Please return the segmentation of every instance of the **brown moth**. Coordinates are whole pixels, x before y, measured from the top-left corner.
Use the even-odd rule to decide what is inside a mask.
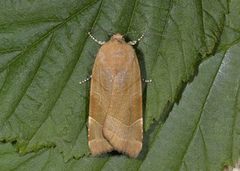
[[[131,157],[137,157],[142,148],[143,132],[142,105],[142,81],[140,73],[140,69],[137,57],[132,45],[136,44],[137,41],[134,41],[126,43],[122,35],[118,34],[113,35],[109,41],[105,42],[97,41],[94,37],[89,34],[95,41],[102,45],[97,54],[92,72],[89,109],[88,128],[88,144],[92,155],[97,155],[115,150],[121,153],[124,153]]]

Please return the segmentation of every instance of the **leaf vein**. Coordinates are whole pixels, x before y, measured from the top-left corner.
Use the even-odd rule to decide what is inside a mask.
[[[200,126],[200,122],[202,117],[203,111],[205,109],[206,103],[212,90],[213,86],[221,66],[222,66],[224,58],[225,58],[225,53],[227,52],[225,52],[217,69],[215,74],[214,75],[209,87],[206,95],[203,101],[203,105],[201,106],[201,110],[200,110],[198,119],[196,125],[193,129],[193,131],[192,135],[189,140],[188,145],[187,143],[186,149],[183,153],[181,161],[183,162],[189,148],[193,140],[196,135],[197,131]],[[176,170],[179,170],[181,165],[177,165],[180,167]]]
[[[31,84],[37,73],[40,67],[42,62],[48,51],[50,46],[51,46],[52,40],[53,35],[52,37],[51,35],[51,37],[45,52],[43,53],[42,58],[39,62],[39,63],[32,77],[28,82],[28,83],[25,87],[21,96],[18,100],[16,104],[12,107],[12,111],[8,114],[3,122],[3,123],[5,122],[13,115],[22,99],[26,93]]]
[[[79,54],[80,52],[79,56],[76,61],[73,67],[71,67],[71,72],[70,70],[69,75],[64,82],[64,83],[61,88],[58,94],[55,98],[55,99],[54,103],[53,103],[51,108],[47,111],[46,110],[47,116],[41,123],[34,132],[33,132],[31,137],[29,137],[29,140],[27,145],[26,146],[28,145],[31,140],[38,131],[49,117],[51,116],[50,112],[52,111],[58,100],[66,86],[70,78],[70,77],[75,69],[78,62],[80,58],[82,53],[85,46],[84,46],[88,38],[89,37],[86,37],[83,44],[82,49],[81,47]],[[96,24],[97,17],[99,16],[99,12],[100,8],[98,8],[98,11],[94,20],[92,26]],[[102,1],[104,0],[102,0],[100,6],[101,8]]]
[[[74,13],[70,16],[66,18],[63,22],[59,24],[54,26],[49,30],[45,33],[44,33],[36,40],[31,44],[24,49],[22,49],[22,52],[16,56],[16,57],[9,61],[7,65],[4,66],[6,67],[0,68],[0,72],[4,71],[7,67],[13,63],[19,58],[22,56],[29,50],[33,47],[38,44],[44,39],[57,30],[63,27],[67,22],[72,21],[70,20],[74,18],[78,15],[82,13],[82,12],[90,7],[95,4],[96,0],[94,3],[90,3],[89,5],[82,8],[78,11]]]

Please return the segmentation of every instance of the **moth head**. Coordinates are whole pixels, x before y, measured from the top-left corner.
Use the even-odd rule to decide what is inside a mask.
[[[116,40],[120,42],[124,42],[125,41],[123,35],[119,34],[121,33],[118,33],[114,34],[111,38],[111,40]]]

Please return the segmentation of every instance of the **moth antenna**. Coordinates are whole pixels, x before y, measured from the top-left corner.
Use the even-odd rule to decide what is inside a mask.
[[[105,41],[100,41],[98,40],[92,35],[91,34],[89,31],[88,34],[94,41],[100,45],[106,44],[105,43]]]
[[[153,80],[149,79],[148,80],[143,78],[142,81],[146,83],[151,83],[152,81]]]
[[[91,79],[92,77],[92,75],[90,75],[90,76],[86,78],[86,79],[79,82],[79,84],[81,84],[85,83]]]
[[[144,36],[144,34],[142,34],[141,37],[140,36],[137,40],[131,41],[129,41],[128,44],[133,46],[137,44]]]

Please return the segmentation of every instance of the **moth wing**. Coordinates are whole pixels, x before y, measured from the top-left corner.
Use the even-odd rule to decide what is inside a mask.
[[[104,86],[104,85],[103,81],[108,79],[104,79],[103,75],[104,70],[102,69],[101,62],[99,62],[100,58],[101,58],[101,54],[98,54],[95,61],[92,73],[91,85],[90,94],[89,115],[88,120],[88,144],[92,155],[96,155],[112,151],[113,149],[112,145],[111,145],[103,135],[103,125],[105,121],[105,117],[107,112],[106,110],[109,104],[109,101],[107,100],[109,95],[109,90],[108,92]]]
[[[107,113],[103,128],[103,132],[104,136],[108,140],[115,150],[127,154],[131,157],[137,157],[140,152],[142,148],[143,131],[142,108],[142,95],[141,78],[139,65],[138,60],[135,53],[131,54],[133,55],[131,61],[126,63],[126,68],[118,73],[112,80],[112,90],[109,107]]]

